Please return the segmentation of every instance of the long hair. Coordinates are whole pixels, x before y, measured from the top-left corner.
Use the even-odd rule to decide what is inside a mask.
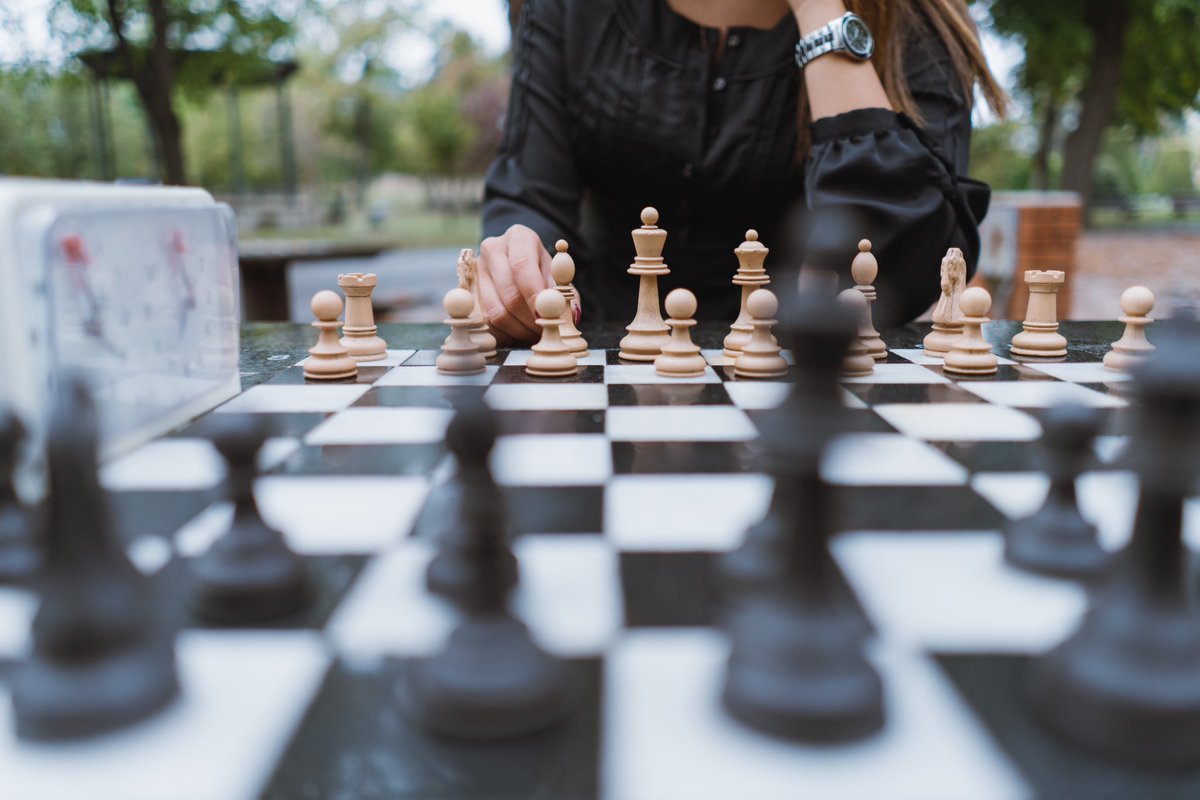
[[[876,37],[876,48],[872,63],[895,110],[907,114],[918,123],[922,123],[922,116],[908,84],[904,66],[906,45],[913,30],[925,22],[937,35],[949,55],[953,70],[968,105],[972,105],[976,86],[989,107],[1001,117],[1009,101],[1006,93],[990,72],[980,44],[977,27],[964,0],[847,0],[847,8],[862,17]],[[809,124],[811,117],[807,96],[802,81],[799,108],[800,156],[806,155],[809,148]]]

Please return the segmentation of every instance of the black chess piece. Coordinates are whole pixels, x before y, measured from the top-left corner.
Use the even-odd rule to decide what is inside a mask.
[[[1136,401],[1130,458],[1141,485],[1131,542],[1119,556],[1110,584],[1094,600],[1076,633],[1032,664],[1028,674],[1028,695],[1033,712],[1050,728],[1073,743],[1115,758],[1163,765],[1200,765],[1200,618],[1188,601],[1186,549],[1182,539],[1182,509],[1200,474],[1200,338],[1193,329],[1160,338],[1156,357],[1137,372],[1133,382]]]
[[[42,554],[32,513],[23,506],[16,493],[14,482],[20,444],[27,433],[19,418],[8,409],[0,407],[0,585],[8,583],[19,584],[31,582],[42,566]]]
[[[518,565],[509,545],[504,497],[489,468],[489,456],[498,435],[497,420],[477,397],[462,404],[447,430],[446,443],[457,462],[457,472],[452,488],[456,496],[456,520],[442,530],[438,551],[428,567],[426,581],[429,589],[460,606],[470,606],[476,603],[473,595],[480,590],[480,570],[496,570],[505,592],[510,591],[518,581]]]
[[[841,427],[839,419],[844,413],[837,391],[837,369],[827,370],[828,362],[839,365],[855,332],[854,316],[834,302],[808,294],[780,317],[784,341],[795,348],[796,360],[813,368],[801,371],[791,398],[783,407],[778,428],[764,434],[771,449],[769,467],[776,480],[776,495],[766,522],[759,528],[760,546],[778,560],[779,567],[758,578],[728,568],[725,573],[737,581],[727,618],[732,646],[723,694],[724,705],[735,718],[770,735],[824,743],[868,736],[884,725],[883,686],[878,673],[862,654],[869,634],[865,621],[840,590],[837,567],[828,548],[833,526],[829,487],[820,476],[820,460],[828,441]]]
[[[1089,578],[1103,575],[1111,565],[1111,555],[1100,546],[1096,527],[1083,517],[1077,504],[1075,484],[1091,455],[1091,446],[1100,427],[1100,416],[1096,409],[1081,406],[1067,405],[1047,409],[1037,415],[1044,431],[1041,441],[1051,484],[1044,503],[1032,516],[1009,523],[1007,532],[1005,553],[1007,560],[1017,566],[1036,572],[1065,577]]]
[[[268,436],[260,415],[221,415],[220,425],[212,441],[227,463],[227,495],[235,504],[232,526],[203,555],[191,562],[189,570],[189,604],[195,614],[202,619],[216,624],[245,624],[274,619],[303,610],[313,595],[304,563],[288,546],[282,534],[263,520],[254,495],[254,485],[257,474],[257,456]]]
[[[470,577],[471,586],[461,586],[456,596],[464,615],[441,654],[410,663],[402,690],[409,713],[423,726],[438,734],[471,739],[495,739],[516,737],[554,725],[567,717],[577,704],[578,682],[574,666],[543,651],[534,643],[525,625],[512,616],[506,605],[515,577],[508,545],[496,520],[479,511],[467,515],[467,535],[474,541],[459,554],[464,562],[461,574]],[[461,460],[460,466],[487,471],[486,455],[494,443],[497,427],[492,412],[480,402],[458,410],[447,436]]]
[[[12,699],[18,737],[36,741],[84,737],[137,722],[167,705],[178,693],[173,631],[163,624],[148,580],[133,567],[112,529],[107,500],[98,480],[96,408],[83,382],[66,376],[55,395],[47,447],[49,494],[46,524],[47,565],[40,581],[41,604],[33,624],[33,652],[13,676]]]

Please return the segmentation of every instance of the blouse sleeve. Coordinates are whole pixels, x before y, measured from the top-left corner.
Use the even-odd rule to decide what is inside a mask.
[[[979,251],[978,222],[986,212],[989,191],[985,185],[965,179],[970,137],[970,111],[944,48],[931,42],[935,34],[926,30],[927,35],[909,48],[906,71],[924,120],[919,127],[907,116],[885,109],[862,109],[812,123],[812,146],[805,169],[805,200],[810,211],[806,259],[810,265],[847,273],[857,239],[869,237],[879,264],[875,317],[882,325],[909,321],[924,312],[939,296],[940,262],[948,247],[962,248],[971,274],[976,266]]]
[[[563,3],[559,0],[526,0],[513,49],[514,59],[510,99],[500,151],[486,174],[483,207],[483,236],[497,236],[518,222],[534,229],[549,248],[559,237],[575,241],[581,194],[580,181],[569,137],[564,66]]]

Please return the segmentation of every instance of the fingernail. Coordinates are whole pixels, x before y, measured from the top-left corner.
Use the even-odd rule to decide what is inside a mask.
[[[577,326],[581,320],[582,310],[581,305],[576,302],[572,303],[574,322]]]

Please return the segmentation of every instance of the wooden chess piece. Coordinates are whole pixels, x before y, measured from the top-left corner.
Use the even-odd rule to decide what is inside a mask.
[[[867,239],[862,239],[858,244],[859,252],[852,262],[851,273],[856,283],[855,289],[861,292],[867,300],[867,306],[859,332],[859,337],[866,346],[872,358],[876,360],[886,360],[888,349],[873,324],[871,306],[877,298],[874,282],[878,272],[878,263],[871,251],[871,242]]]
[[[666,297],[665,306],[669,319],[667,324],[671,327],[670,339],[662,348],[662,352],[654,362],[656,373],[665,377],[699,377],[705,373],[707,363],[701,354],[701,348],[692,342],[690,328],[697,324],[693,317],[697,308],[697,302],[693,292],[680,288],[672,291]]]
[[[966,262],[960,249],[951,247],[947,252],[941,263],[941,295],[932,314],[933,323],[931,332],[923,339],[925,354],[932,357],[944,357],[949,351],[954,342],[961,336],[963,327],[959,305],[961,296],[966,287]]]
[[[1147,340],[1145,329],[1153,320],[1148,316],[1154,307],[1155,297],[1149,288],[1142,286],[1134,286],[1125,290],[1121,296],[1120,303],[1123,314],[1118,320],[1126,326],[1120,339],[1112,344],[1111,349],[1103,358],[1104,367],[1112,371],[1127,372],[1145,362],[1157,348]]]
[[[620,341],[620,358],[634,361],[653,362],[661,352],[663,346],[668,341],[670,328],[663,320],[659,307],[658,277],[668,275],[670,271],[661,255],[668,232],[656,226],[660,215],[654,208],[648,207],[641,212],[642,227],[631,232],[637,255],[628,269],[629,274],[640,277],[637,313],[634,319],[626,329],[629,333]]]
[[[468,248],[460,252],[457,268],[459,287],[471,292],[473,300],[473,307],[469,318],[472,324],[469,330],[472,339],[485,359],[494,358],[497,354],[497,341],[488,328],[487,320],[483,312],[478,279],[478,262],[473,251]]]
[[[778,311],[778,301],[774,293],[767,289],[755,289],[750,294],[744,305],[750,316],[751,333],[749,339],[742,348],[734,364],[734,376],[740,378],[770,379],[785,377],[787,373],[787,363],[781,354],[781,349],[770,330],[776,323],[775,315]]]
[[[357,364],[339,340],[336,333],[340,325],[337,319],[343,309],[342,299],[334,292],[329,290],[321,290],[314,295],[311,302],[311,311],[317,319],[311,325],[319,330],[318,342],[309,350],[310,356],[304,363],[304,375],[306,379],[321,380],[333,380],[357,377]]]
[[[535,301],[535,309],[538,315],[537,324],[542,327],[542,335],[540,341],[534,345],[526,365],[526,373],[532,376],[553,378],[575,376],[578,370],[578,360],[561,336],[562,318],[566,304],[564,297],[555,288],[548,288],[539,293]]]
[[[944,372],[972,376],[992,375],[998,371],[998,358],[991,352],[991,348],[982,335],[982,324],[987,321],[986,315],[991,306],[991,295],[982,287],[973,287],[965,290],[960,298],[960,308],[962,312],[963,333],[954,343],[944,360]]]
[[[556,284],[557,291],[564,297],[565,308],[562,318],[561,334],[564,341],[577,358],[585,358],[588,354],[588,346],[574,322],[574,310],[571,302],[575,297],[576,293],[572,284],[575,274],[575,264],[568,252],[568,243],[561,239],[556,242],[554,255],[551,262],[551,274]]]
[[[839,302],[852,309],[859,321],[858,334],[851,339],[842,367],[841,373],[842,377],[862,377],[873,374],[875,361],[862,337],[869,312],[869,305],[866,296],[857,288],[849,288],[840,293],[837,298]]]
[[[733,283],[741,287],[741,304],[739,316],[731,326],[730,333],[726,336],[723,345],[725,358],[736,359],[745,345],[749,343],[753,329],[750,313],[747,306],[750,295],[758,289],[768,285],[770,281],[763,264],[770,250],[758,241],[758,233],[754,229],[746,231],[745,240],[734,252],[739,262],[739,267],[733,279]]]
[[[1065,272],[1057,270],[1027,270],[1023,275],[1029,291],[1028,307],[1022,331],[1012,338],[1011,351],[1014,355],[1038,358],[1058,358],[1067,356],[1067,341],[1058,331],[1056,302],[1058,292],[1065,280]]]
[[[378,282],[377,275],[370,273],[350,273],[338,275],[338,284],[346,298],[345,307],[345,321],[342,327],[343,333],[341,343],[356,362],[373,361],[385,359],[387,355],[385,341],[377,335],[377,327],[374,320],[371,296]]]
[[[443,321],[452,329],[442,346],[441,352],[436,361],[437,372],[444,375],[461,376],[480,374],[486,370],[486,360],[473,339],[470,331],[472,324],[470,317],[474,301],[469,291],[459,288],[449,290],[444,298],[444,308],[448,318]]]

